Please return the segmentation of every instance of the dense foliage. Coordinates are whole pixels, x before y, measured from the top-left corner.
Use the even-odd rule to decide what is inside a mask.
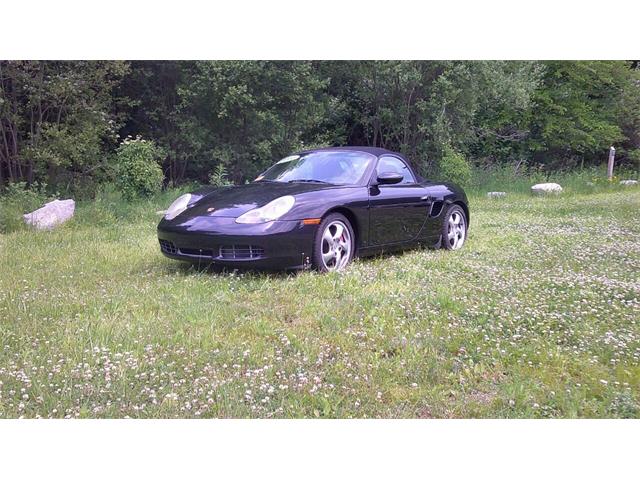
[[[125,198],[132,199],[139,196],[150,196],[161,191],[163,180],[163,173],[159,163],[163,157],[163,151],[152,142],[140,138],[132,139],[126,138],[116,151],[116,160],[114,169],[115,177],[115,183]]]
[[[404,152],[426,176],[437,176],[447,153],[455,152],[472,165],[553,171],[603,164],[609,145],[616,145],[618,161],[637,169],[640,158],[640,71],[637,63],[618,61],[352,61],[254,61],[74,62],[0,61],[0,185],[18,182],[42,182],[57,190],[89,195],[109,178],[109,166],[122,161],[116,153],[122,138],[140,136],[157,144],[163,153],[161,160],[165,183],[176,184],[191,180],[206,182],[217,171],[233,182],[244,182],[290,151],[313,146],[348,145],[374,145]]]
[[[468,187],[471,180],[471,168],[468,162],[463,155],[455,151],[449,146],[444,146],[443,153],[439,161],[437,175],[441,179],[453,182],[464,187]]]
[[[101,168],[110,152],[117,146],[116,136],[123,123],[125,112],[122,108],[126,98],[114,96],[114,87],[122,82],[129,70],[129,65],[123,62],[115,62],[1,61],[0,66],[0,183],[25,181],[30,184],[36,181],[43,181],[50,185],[65,188],[71,188],[92,180],[101,173]]]

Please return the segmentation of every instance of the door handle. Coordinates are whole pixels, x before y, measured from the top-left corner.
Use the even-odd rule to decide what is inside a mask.
[[[429,195],[422,196],[420,200],[424,202],[431,203],[433,202],[433,197]]]

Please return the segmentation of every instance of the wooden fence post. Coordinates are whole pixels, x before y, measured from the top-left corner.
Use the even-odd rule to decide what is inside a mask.
[[[609,152],[608,163],[608,167],[607,172],[609,181],[612,181],[615,156],[615,148],[611,145]]]

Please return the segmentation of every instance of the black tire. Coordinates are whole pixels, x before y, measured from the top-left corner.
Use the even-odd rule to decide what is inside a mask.
[[[350,222],[344,215],[337,213],[331,213],[324,218],[319,225],[314,238],[312,262],[315,269],[321,272],[326,272],[334,270],[342,270],[352,261],[355,253],[356,240],[353,228]],[[323,246],[325,250],[325,255],[330,255],[332,251],[326,252],[326,250],[331,248],[323,238],[328,226],[330,229],[342,223],[348,232],[348,236],[343,231],[344,244],[349,246],[346,260],[340,255],[340,266],[337,268],[331,268],[331,260],[328,267],[323,258]],[[338,249],[343,248],[342,246],[337,246]]]
[[[468,228],[468,221],[464,210],[460,205],[453,204],[445,211],[441,228],[441,243],[443,249],[450,250],[460,249],[466,241]],[[463,223],[461,227],[454,227],[451,223],[457,220],[460,221],[460,218]]]

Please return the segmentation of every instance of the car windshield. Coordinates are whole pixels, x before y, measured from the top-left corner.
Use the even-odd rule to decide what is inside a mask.
[[[362,152],[334,151],[314,152],[286,157],[275,164],[258,177],[255,181],[298,182],[312,182],[342,185],[356,184],[360,182],[366,171],[369,164],[375,157],[370,154]]]

